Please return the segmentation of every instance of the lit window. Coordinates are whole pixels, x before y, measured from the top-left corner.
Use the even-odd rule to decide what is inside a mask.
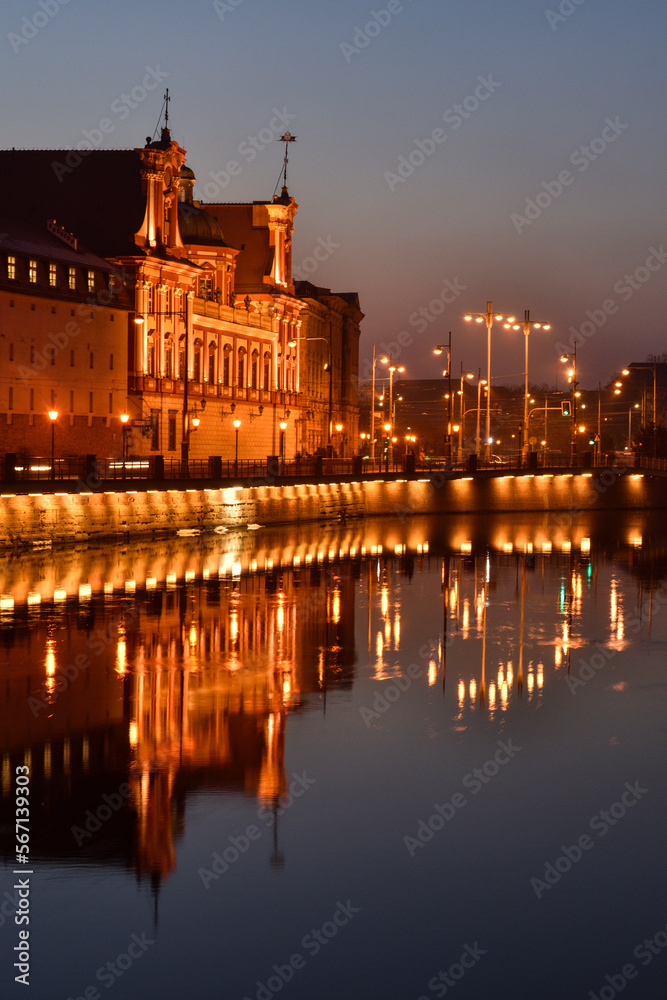
[[[37,282],[37,261],[33,259],[29,259],[29,280],[32,284]]]
[[[70,267],[68,273],[68,286],[70,290],[76,290],[76,270],[74,267]]]
[[[49,284],[52,286],[56,286],[57,282],[57,269],[55,263],[49,263]]]
[[[95,292],[95,276],[94,271],[89,270],[87,276],[87,286],[89,292]]]
[[[14,280],[16,277],[16,258],[13,256],[8,256],[7,263],[7,278]]]

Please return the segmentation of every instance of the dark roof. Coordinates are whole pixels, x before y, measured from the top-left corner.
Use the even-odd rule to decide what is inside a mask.
[[[0,216],[0,251],[4,253],[26,255],[64,264],[109,272],[114,270],[113,266],[106,260],[86,249],[79,243],[76,250],[47,229],[47,220],[40,226],[20,220]]]
[[[129,255],[140,256],[143,252],[134,242],[133,236],[141,227],[145,213],[146,201],[142,186],[139,153],[135,150],[12,150],[0,150],[0,183],[5,202],[24,218],[40,226],[48,219],[55,218],[59,224],[79,238],[84,245],[103,256]]]

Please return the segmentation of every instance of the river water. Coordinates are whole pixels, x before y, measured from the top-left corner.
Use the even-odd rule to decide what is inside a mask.
[[[2,565],[0,616],[3,865],[0,916],[2,996],[29,995],[35,1000],[167,998],[213,1000],[414,1000],[446,996],[500,1000],[662,998],[667,984],[666,799],[667,532],[663,516],[635,514],[411,518],[268,529],[94,548],[38,551]],[[15,796],[28,786],[30,803],[28,852],[15,835]],[[13,962],[28,955],[30,993],[21,994]]]

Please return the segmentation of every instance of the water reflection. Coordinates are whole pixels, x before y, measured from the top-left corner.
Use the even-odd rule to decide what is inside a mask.
[[[11,776],[17,763],[30,764],[35,794],[45,809],[34,835],[33,853],[46,859],[120,866],[156,882],[173,872],[189,799],[200,794],[250,797],[277,816],[288,787],[285,759],[288,722],[293,712],[326,711],[328,696],[348,694],[358,679],[381,681],[405,673],[404,646],[415,647],[415,634],[432,635],[424,647],[424,691],[441,693],[444,715],[454,729],[464,730],[476,715],[495,720],[517,704],[535,708],[573,667],[573,653],[595,645],[612,653],[628,646],[628,616],[650,630],[656,590],[667,556],[647,516],[635,514],[616,524],[583,517],[571,528],[552,528],[544,517],[386,520],[323,529],[317,526],[48,553],[3,565],[0,662],[5,692],[1,713],[3,814],[10,810]],[[275,823],[272,864],[284,864]],[[434,596],[439,608],[437,627],[425,624]]]

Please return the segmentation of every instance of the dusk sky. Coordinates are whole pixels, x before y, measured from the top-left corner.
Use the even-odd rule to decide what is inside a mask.
[[[158,125],[164,89],[169,87],[171,135],[186,149],[202,201],[270,200],[282,168],[282,146],[275,140],[287,129],[298,137],[290,150],[288,189],[298,202],[293,261],[300,275],[336,291],[358,291],[363,312],[361,370],[375,341],[378,351],[398,348],[408,378],[440,375],[442,364],[431,352],[452,330],[453,370],[486,368],[486,328],[463,323],[463,313],[493,308],[552,323],[552,330],[530,336],[530,382],[566,385],[560,355],[584,323],[578,362],[580,382],[591,389],[628,363],[667,349],[663,312],[667,270],[664,182],[667,159],[664,99],[667,8],[657,0],[565,0],[561,2],[466,0],[342,0],[332,5],[300,0],[113,0],[5,0],[1,8],[5,147],[66,148],[85,143],[85,130],[98,149],[140,147]],[[515,385],[523,380],[523,334],[494,327],[492,373]]]

